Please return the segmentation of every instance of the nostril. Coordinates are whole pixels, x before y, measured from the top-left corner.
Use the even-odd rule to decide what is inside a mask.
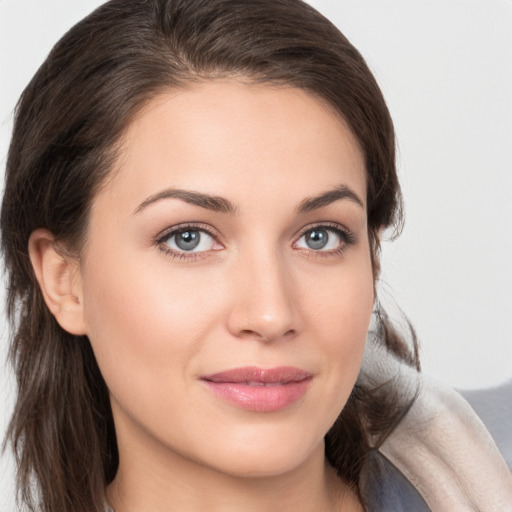
[[[272,342],[278,340],[282,340],[291,338],[295,336],[296,332],[294,329],[290,329],[283,333],[267,334],[262,333],[252,330],[244,329],[239,332],[239,337],[243,338],[254,339],[260,340],[266,342]]]
[[[241,330],[239,334],[242,337],[261,337],[257,332],[250,330]]]

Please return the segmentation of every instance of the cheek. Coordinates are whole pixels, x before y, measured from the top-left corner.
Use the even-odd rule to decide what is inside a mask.
[[[309,313],[309,324],[315,326],[316,335],[311,340],[317,345],[310,349],[320,351],[325,361],[325,367],[329,369],[328,378],[333,401],[337,401],[340,411],[353,388],[361,366],[374,300],[374,285],[369,252],[361,251],[360,257],[353,259],[349,268],[340,268],[340,272],[332,274],[329,279],[323,279],[323,286],[316,288],[318,292],[310,296],[305,308]]]
[[[152,265],[131,265],[129,260],[113,261],[104,258],[100,261],[91,261],[85,272],[84,285],[84,304],[88,335],[103,375],[111,392],[118,400],[129,402],[130,393],[157,393],[163,383],[178,385],[192,365],[209,328],[215,304],[207,294],[198,295],[191,292],[190,283],[176,275],[164,275]],[[190,293],[180,293],[188,289]]]
[[[307,288],[315,292],[308,294],[305,310],[310,312],[311,322],[315,323],[319,329],[325,332],[325,338],[332,341],[333,350],[350,350],[364,343],[374,302],[374,286],[371,262],[368,251],[363,247],[352,256],[346,266],[340,265],[339,269],[322,276],[312,277]]]

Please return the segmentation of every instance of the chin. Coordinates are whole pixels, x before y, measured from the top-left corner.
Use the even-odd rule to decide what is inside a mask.
[[[324,440],[322,435],[309,439],[296,427],[292,433],[286,430],[280,432],[260,432],[251,436],[232,435],[225,443],[220,442],[216,443],[216,447],[209,452],[210,466],[216,467],[218,471],[232,476],[243,477],[274,477],[295,471],[303,464],[316,457],[323,461],[324,457]]]

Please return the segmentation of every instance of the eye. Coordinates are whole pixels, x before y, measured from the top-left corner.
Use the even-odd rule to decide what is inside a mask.
[[[294,248],[320,252],[330,252],[335,253],[344,249],[347,245],[351,245],[354,243],[353,236],[349,233],[337,227],[323,226],[317,226],[306,230],[294,244]]]
[[[162,246],[164,250],[175,254],[184,255],[187,253],[199,253],[223,248],[215,239],[212,234],[208,233],[205,229],[201,229],[188,226],[190,227],[181,227],[168,232],[159,239],[158,243]]]

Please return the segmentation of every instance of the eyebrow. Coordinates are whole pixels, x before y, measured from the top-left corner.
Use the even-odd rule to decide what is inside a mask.
[[[364,209],[365,207],[363,201],[358,196],[358,195],[345,185],[340,185],[333,189],[321,194],[320,195],[304,199],[299,205],[297,209],[298,213],[306,213],[321,208],[339,200],[347,199],[359,205]]]
[[[150,205],[165,199],[179,199],[188,203],[216,212],[232,214],[236,213],[237,207],[228,200],[219,196],[179,189],[170,188],[150,196],[145,200],[132,212],[136,214]],[[347,199],[352,201],[364,208],[364,203],[350,188],[345,185],[340,185],[333,189],[313,197],[307,198],[302,201],[297,208],[297,212],[300,214],[306,213],[326,206],[338,200]]]
[[[172,198],[179,199],[188,203],[216,212],[234,214],[236,211],[236,207],[231,202],[224,198],[203,193],[170,188],[149,197],[145,200],[133,211],[135,215],[145,208],[152,204],[161,200]]]

